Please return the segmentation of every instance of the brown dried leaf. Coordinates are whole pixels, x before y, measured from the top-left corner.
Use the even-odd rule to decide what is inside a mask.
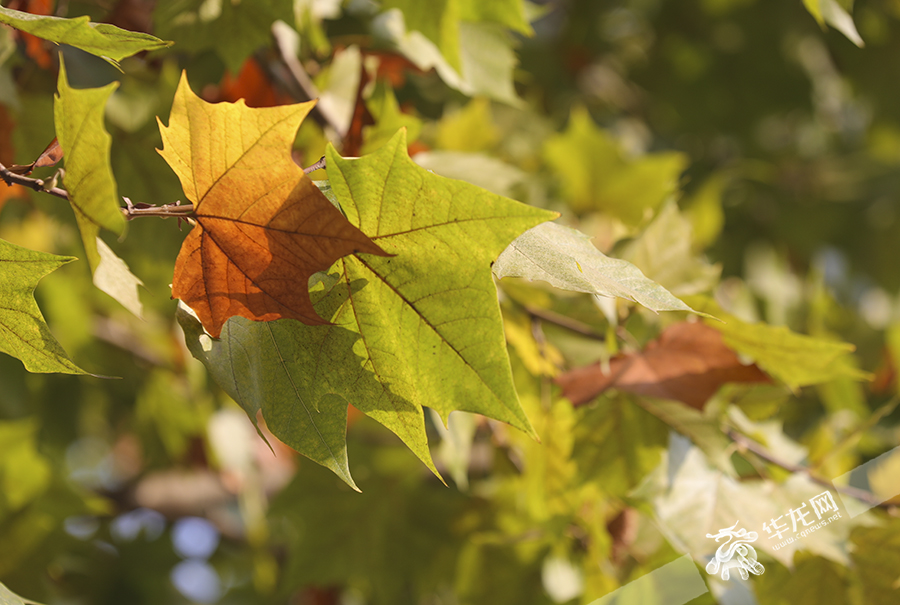
[[[600,362],[567,372],[557,379],[564,395],[575,405],[586,404],[608,388],[659,398],[677,400],[701,410],[706,402],[723,384],[731,382],[770,382],[769,377],[754,364],[743,365],[734,351],[725,346],[720,332],[700,322],[680,322],[670,326],[665,330],[641,352],[619,355],[610,360],[609,372],[605,373]]]

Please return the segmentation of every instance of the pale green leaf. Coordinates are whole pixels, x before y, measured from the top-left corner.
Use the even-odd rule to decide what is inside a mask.
[[[803,4],[807,10],[813,17],[820,26],[824,27],[825,23],[822,11],[822,0],[803,0]]]
[[[864,42],[857,29],[852,17],[847,11],[837,0],[819,0],[821,12],[821,19],[842,33],[852,42],[857,46],[861,48],[865,46]]]
[[[111,138],[103,126],[104,108],[109,97],[116,88],[118,83],[112,83],[102,88],[78,90],[69,87],[64,63],[60,62],[58,92],[54,105],[55,124],[58,140],[65,154],[65,174],[63,181],[69,193],[69,201],[75,214],[91,269],[95,272],[101,260],[97,245],[97,237],[101,227],[119,234],[124,230],[125,220],[119,207],[116,185],[110,165]]]
[[[77,259],[70,257],[62,257],[29,250],[0,240],[0,273],[4,277],[0,283],[0,351],[20,359],[28,371],[45,373],[54,372],[73,374],[87,373],[74,364],[50,332],[33,297],[33,291],[41,278],[63,265]]]
[[[720,275],[720,266],[711,264],[693,251],[691,223],[679,211],[677,206],[673,201],[664,205],[658,214],[639,236],[622,249],[621,257],[637,266],[646,277],[679,296],[694,294],[707,291],[715,285]]]
[[[526,175],[522,170],[495,157],[479,153],[467,153],[452,151],[437,151],[419,152],[415,155],[413,160],[420,166],[442,176],[462,180],[497,194],[507,196],[511,194],[515,186],[525,181]]]
[[[51,16],[41,16],[0,7],[0,22],[58,44],[66,44],[104,58],[114,63],[139,52],[159,49],[171,46],[172,42],[164,41],[145,33],[127,31],[107,23],[91,23],[87,16],[68,19]]]
[[[111,296],[137,317],[142,317],[142,306],[138,294],[138,286],[142,286],[143,282],[132,273],[125,262],[115,254],[103,240],[97,237],[96,244],[100,260],[94,271],[93,282],[96,287]]]
[[[730,527],[739,522],[736,530],[745,529],[749,532],[757,532],[758,538],[752,545],[760,555],[766,554],[787,566],[791,565],[796,551],[806,550],[842,564],[848,563],[848,536],[853,526],[862,522],[861,518],[850,520],[837,494],[830,490],[832,498],[843,516],[830,523],[823,523],[813,531],[800,535],[805,529],[821,522],[813,512],[809,500],[829,490],[798,473],[779,484],[769,480],[737,480],[711,468],[698,449],[691,447],[676,469],[669,469],[673,481],[654,498],[654,505],[661,529],[670,541],[681,545],[698,561],[708,560],[722,543],[706,537],[708,533],[715,535],[720,529]],[[767,533],[762,525],[770,523],[772,519],[778,520],[779,527],[787,525],[780,540],[775,532]],[[808,516],[797,521],[798,529],[794,530],[789,510],[799,509]],[[792,542],[782,544],[790,538],[794,538]]]
[[[6,586],[0,583],[0,605],[38,605],[36,602],[23,598],[9,590]]]
[[[557,288],[609,297],[618,297],[641,304],[655,311],[673,310],[688,311],[693,310],[660,285],[646,278],[637,267],[626,261],[608,257],[591,245],[591,237],[573,229],[553,223],[544,223],[519,236],[500,256],[492,267],[497,278],[510,277],[522,277],[532,280],[544,281]]]
[[[522,103],[515,93],[513,82],[513,74],[517,61],[508,33],[501,26],[491,23],[461,22],[458,27],[461,59],[459,65],[452,65],[444,55],[438,45],[418,30],[407,27],[403,12],[395,8],[380,14],[373,24],[376,35],[392,45],[424,72],[434,68],[441,79],[449,86],[471,96],[482,95],[518,107]]]
[[[194,53],[213,48],[230,72],[235,75],[239,73],[242,63],[258,48],[270,45],[272,24],[279,20],[291,23],[294,17],[292,0],[260,0],[237,2],[229,0],[160,0],[153,12],[155,31],[160,35],[175,41],[180,52]]]
[[[605,131],[597,127],[587,110],[577,106],[571,113],[569,123],[564,133],[555,135],[546,141],[544,147],[544,159],[559,177],[563,195],[576,212],[598,211],[612,216],[631,226],[637,226],[653,215],[663,202],[677,192],[679,179],[687,164],[686,155],[675,152],[664,152],[628,158],[616,141]]]
[[[399,9],[402,13],[407,30],[418,31],[437,46],[442,56],[453,69],[459,71],[461,65],[460,44],[459,0],[431,0],[427,3],[416,0],[382,0],[382,6],[386,9]]]

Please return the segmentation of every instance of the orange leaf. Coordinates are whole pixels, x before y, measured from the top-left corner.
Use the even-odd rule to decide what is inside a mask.
[[[735,353],[724,345],[720,332],[701,323],[680,322],[672,325],[662,332],[657,340],[650,342],[644,350],[638,353],[620,355],[610,360],[609,372],[605,374],[600,363],[575,369],[560,376],[556,381],[563,388],[563,395],[575,405],[586,404],[608,388],[654,397],[677,400],[701,410],[706,402],[723,384],[731,382],[769,382],[770,378],[754,364],[743,365]]]
[[[290,317],[311,325],[328,324],[314,310],[309,296],[308,280],[314,273],[328,269],[339,257],[359,252],[388,256],[380,247],[347,221],[291,159],[291,147],[298,127],[312,107],[314,102],[268,108],[248,108],[244,102],[208,104],[191,91],[184,73],[176,93],[168,128],[159,123],[165,149],[159,151],[179,177],[188,198],[194,203],[196,226],[186,238],[176,261],[172,296],[182,300],[195,311],[208,332],[217,338],[227,318],[237,315],[260,322]]]

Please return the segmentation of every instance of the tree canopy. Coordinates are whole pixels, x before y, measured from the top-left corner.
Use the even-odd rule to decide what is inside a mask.
[[[900,183],[900,114],[896,109],[900,14],[888,1],[622,0],[617,2],[504,0],[6,1],[0,12],[0,309],[0,603],[548,604],[565,603],[895,603],[900,592],[900,427],[897,187]]]

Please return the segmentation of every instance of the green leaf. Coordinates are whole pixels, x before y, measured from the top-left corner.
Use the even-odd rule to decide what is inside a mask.
[[[367,100],[366,104],[376,121],[375,125],[366,129],[365,140],[362,150],[363,156],[379,148],[388,142],[400,128],[406,128],[409,140],[415,141],[418,137],[422,127],[422,121],[415,116],[402,112],[392,89],[380,80],[376,85],[371,97]]]
[[[737,476],[730,459],[732,442],[722,431],[719,420],[695,409],[678,402],[663,400],[647,397],[635,398],[635,403],[662,421],[674,430],[688,438],[696,445],[719,470],[729,476]]]
[[[460,7],[459,11],[460,17],[463,21],[496,23],[523,34],[528,35],[533,35],[533,31],[528,22],[525,12],[525,0],[494,0],[487,2],[480,0],[459,0]]]
[[[623,496],[640,483],[648,473],[657,466],[668,441],[668,431],[665,425],[626,397],[601,398],[598,404],[581,409],[575,430],[575,454],[580,474],[584,479],[596,482],[604,492],[613,496]]]
[[[346,449],[347,401],[328,393],[329,372],[320,377],[318,364],[326,360],[316,358],[317,354],[327,355],[331,351],[309,350],[319,344],[295,337],[296,327],[304,324],[290,320],[259,323],[235,316],[227,321],[218,339],[213,339],[204,331],[200,321],[180,302],[177,317],[185,333],[186,342],[193,356],[203,362],[215,380],[247,413],[255,424],[260,410],[270,431],[285,443],[312,460],[330,469],[353,488],[358,490],[350,474]],[[352,346],[353,335],[335,325],[334,330],[347,340],[333,339],[333,346]]]
[[[793,389],[814,384],[826,383],[842,377],[858,380],[869,380],[871,375],[858,369],[850,357],[855,348],[853,344],[829,340],[819,339],[793,332],[785,326],[774,326],[762,323],[746,323],[723,311],[711,300],[698,297],[687,299],[695,308],[709,312],[723,321],[707,321],[708,325],[721,332],[726,345],[741,354],[747,356],[769,375]]]
[[[0,422],[0,450],[3,454],[0,458],[0,484],[2,491],[0,498],[0,512],[16,512],[42,494],[48,487],[51,477],[50,463],[36,448],[35,437],[39,427],[34,418],[27,418],[21,420]]]
[[[41,278],[63,265],[77,259],[70,257],[62,257],[30,250],[0,240],[0,272],[4,276],[0,284],[0,351],[20,359],[28,371],[42,373],[55,372],[71,374],[87,374],[73,363],[51,333],[33,297],[33,291]]]
[[[646,278],[637,267],[626,261],[607,257],[591,244],[591,237],[573,229],[553,223],[544,223],[526,232],[513,241],[492,266],[497,278],[518,277],[544,281],[557,288],[609,297],[618,297],[635,302],[655,311],[677,310],[682,311],[694,311],[660,285]]]
[[[432,481],[418,481],[414,460],[394,461],[389,474],[383,461],[396,449],[383,445],[359,452],[371,478],[362,494],[354,494],[330,475],[311,465],[301,467],[294,480],[273,500],[269,514],[273,527],[295,528],[275,539],[287,541],[287,558],[281,570],[282,590],[290,594],[309,585],[335,585],[349,587],[369,603],[423,603],[439,587],[452,582],[459,550],[468,538],[474,511],[466,507],[474,500]]]
[[[157,33],[176,42],[180,52],[196,53],[212,48],[224,62],[228,70],[234,75],[238,74],[244,60],[260,47],[270,46],[272,24],[279,20],[292,24],[294,17],[292,0],[257,0],[244,2],[195,0],[160,0],[153,12],[153,18]]]
[[[342,259],[310,291],[316,312],[333,322],[331,326],[313,327],[287,320],[259,324],[232,317],[216,342],[195,329],[187,336],[192,352],[208,365],[218,381],[252,416],[260,409],[274,435],[334,471],[350,483],[342,440],[348,402],[396,433],[428,467],[435,471],[428,447],[422,406],[437,410],[445,422],[453,409],[479,413],[507,422],[533,435],[533,430],[521,408],[512,383],[496,293],[489,264],[518,233],[555,215],[493,194],[467,184],[438,177],[415,165],[407,154],[403,130],[376,153],[356,160],[343,159],[330,147],[327,160],[331,186],[349,219],[395,257],[378,260],[368,254]]]
[[[139,52],[165,48],[174,44],[144,33],[127,31],[106,23],[91,23],[87,16],[68,19],[50,16],[41,16],[0,7],[0,22],[31,34],[58,44],[67,44],[103,58],[114,64],[123,59]]]
[[[141,316],[141,307],[136,288],[141,282],[98,236],[100,229],[104,228],[121,235],[126,224],[118,201],[117,188],[110,164],[111,138],[103,124],[105,105],[118,84],[113,83],[101,88],[80,90],[71,88],[68,83],[64,63],[61,59],[57,94],[54,109],[56,129],[60,145],[65,153],[65,174],[63,181],[69,193],[69,200],[76,217],[95,285],[111,296],[136,315]]]
[[[349,284],[360,278],[369,284],[349,299],[332,321],[358,331],[366,348],[365,355],[378,377],[418,405],[432,407],[445,419],[455,409],[480,413],[511,424],[530,434],[531,427],[522,411],[512,385],[498,303],[490,269],[491,262],[522,231],[555,217],[555,213],[522,204],[461,182],[444,179],[417,166],[406,154],[405,133],[401,132],[379,152],[356,160],[343,159],[330,147],[327,159],[332,188],[350,220],[387,251],[397,255],[393,258],[351,257],[344,259],[344,280]]]
[[[881,527],[873,527],[857,528],[850,537],[854,547],[851,554],[867,605],[890,605],[896,603],[900,578],[900,525],[898,519],[892,519]]]
[[[825,603],[832,605],[847,605],[851,602],[848,596],[848,582],[849,570],[842,565],[820,556],[801,551],[794,558],[792,571],[778,565],[767,564],[766,570],[761,576],[754,578],[753,586],[759,603],[770,605],[819,605]]]
[[[609,214],[630,226],[637,226],[655,213],[665,200],[677,192],[679,179],[687,164],[686,155],[675,152],[656,153],[634,158],[628,157],[610,135],[598,128],[585,108],[577,107],[572,110],[569,123],[564,133],[556,135],[547,140],[544,147],[544,158],[560,179],[563,194],[575,212],[597,211]]]
[[[58,83],[58,92],[55,98],[54,109],[55,126],[60,145],[65,153],[65,172],[63,182],[69,193],[69,200],[75,214],[90,265],[93,271],[101,261],[95,240],[101,227],[119,234],[124,230],[125,222],[117,201],[116,185],[109,162],[111,138],[104,128],[103,119],[106,101],[119,84],[113,83],[101,88],[77,90],[69,86],[64,62],[61,62]]]
[[[23,598],[9,590],[6,586],[0,583],[0,605],[39,605],[36,602]]]

